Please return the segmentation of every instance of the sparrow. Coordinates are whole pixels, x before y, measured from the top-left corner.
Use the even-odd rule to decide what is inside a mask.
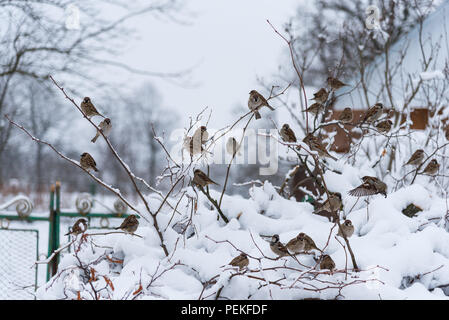
[[[81,155],[80,163],[81,167],[86,170],[89,171],[93,169],[94,171],[98,172],[98,170],[96,167],[96,163],[92,156],[89,153],[85,152]]]
[[[261,117],[260,113],[258,111],[261,107],[266,106],[271,110],[275,110],[274,108],[270,106],[265,98],[259,93],[255,90],[251,90],[249,94],[250,94],[248,102],[248,105],[249,109],[253,111],[256,119],[260,119]]]
[[[286,256],[290,254],[289,253],[287,249],[279,240],[279,235],[275,234],[274,234],[270,242],[270,247],[273,252],[280,257]]]
[[[189,154],[192,156],[199,154],[204,152],[205,150],[199,140],[198,141],[193,139],[192,137],[187,136],[184,138],[183,147],[184,149],[188,150]]]
[[[81,218],[76,221],[71,229],[71,231],[64,235],[66,236],[72,234],[76,236],[77,235],[83,233],[87,230],[87,222],[85,219]],[[83,227],[80,226],[83,225]]]
[[[308,112],[316,116],[319,113],[324,111],[324,107],[322,103],[320,103],[316,102],[311,105],[305,110],[302,112]]]
[[[193,140],[200,143],[201,144],[203,144],[208,140],[209,136],[206,126],[200,126],[195,132],[192,137]]]
[[[297,141],[297,139],[294,132],[293,131],[289,126],[288,124],[284,124],[281,129],[280,132],[281,138],[282,136],[283,141],[287,142],[296,143]]]
[[[213,184],[218,185],[217,183],[212,180],[202,171],[198,169],[197,168],[194,172],[194,177],[192,181],[193,183],[202,187],[204,187],[209,184]]]
[[[376,127],[379,132],[382,133],[386,134],[387,133],[391,130],[392,124],[393,124],[391,120],[387,119],[387,120],[382,121],[377,124]]]
[[[306,234],[302,232],[298,235],[298,238],[302,241],[304,241],[304,251],[307,252],[314,249],[321,251],[316,245],[312,238]]]
[[[229,264],[230,265],[237,267],[239,267],[239,270],[241,270],[249,265],[249,260],[246,254],[245,253],[241,253],[241,254],[233,259]]]
[[[384,107],[382,103],[376,103],[376,104],[366,111],[366,112],[363,117],[361,124],[366,123],[364,122],[371,123],[379,119],[383,112],[383,109]]]
[[[305,245],[305,241],[304,237],[300,236],[302,234],[299,234],[299,235],[291,239],[286,245],[286,247],[290,253],[294,254],[298,254],[304,251]]]
[[[365,176],[361,179],[363,180],[363,184],[354,189],[349,191],[348,194],[352,196],[359,197],[369,196],[377,194],[383,194],[386,198],[387,196],[386,192],[387,190],[387,185],[380,180],[375,177],[367,176]]]
[[[97,115],[102,117],[105,118],[102,114],[100,114],[92,103],[90,98],[89,97],[85,97],[82,102],[81,105],[81,109],[85,116],[89,118],[93,116],[97,116]]]
[[[351,221],[347,219],[347,220],[343,221],[345,222],[341,225],[341,229],[339,229],[337,235],[341,237],[343,237],[343,233],[348,238],[352,236],[354,232],[354,226],[353,226]]]
[[[410,165],[417,166],[421,164],[424,159],[425,154],[423,149],[419,149],[415,151],[405,165]]]
[[[240,148],[240,146],[234,137],[230,137],[227,142],[226,145],[226,151],[233,156],[234,156],[234,154],[238,152]]]
[[[320,90],[315,93],[314,94],[314,98],[311,99],[314,100],[319,103],[325,103],[328,98],[329,93],[328,92],[325,88],[321,88]]]
[[[328,255],[323,255],[320,259],[320,269],[322,270],[326,269],[332,271],[336,267],[335,263],[332,258]]]
[[[440,164],[439,166],[438,162],[434,159],[432,159],[427,165],[422,173],[430,175],[433,175],[438,172]]]
[[[98,138],[101,134],[100,135],[100,131],[106,136],[108,136],[112,128],[111,121],[109,118],[106,118],[97,126],[101,129],[100,130],[99,132],[98,130],[95,136],[91,141],[93,143],[95,143]]]
[[[126,233],[132,234],[137,230],[139,223],[138,219],[137,219],[136,215],[132,214],[125,218],[125,219],[119,227],[114,228],[115,230],[120,229],[124,231]]]
[[[346,107],[341,113],[338,120],[344,123],[351,123],[353,119],[353,112],[351,108],[350,107]]]
[[[327,83],[332,89],[337,90],[338,90],[343,87],[348,85],[340,81],[339,79],[331,77],[328,77],[327,79]]]
[[[318,208],[313,212],[315,213],[320,211],[335,212],[336,212],[342,209],[343,205],[342,206],[342,201],[341,194],[337,192],[338,193],[330,193],[330,195],[328,199],[323,203],[323,205]]]
[[[316,137],[309,133],[303,140],[303,142],[307,144],[311,150],[311,151],[315,151],[319,153],[317,154],[322,157],[329,157],[334,160],[337,161],[337,159],[329,154],[328,152],[320,140]]]

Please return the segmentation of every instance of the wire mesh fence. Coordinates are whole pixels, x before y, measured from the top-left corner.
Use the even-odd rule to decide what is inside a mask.
[[[39,235],[38,230],[6,229],[0,229],[0,300],[31,300],[35,298],[34,293],[36,289],[37,282],[37,267],[34,263],[38,257],[38,245]]]

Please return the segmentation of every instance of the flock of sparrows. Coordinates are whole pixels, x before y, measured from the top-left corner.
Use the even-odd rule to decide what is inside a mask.
[[[108,136],[112,128],[112,124],[110,119],[105,117],[97,111],[96,107],[94,106],[89,97],[85,97],[81,103],[80,107],[85,117],[90,118],[94,116],[100,116],[105,119],[98,124],[99,130],[91,141],[94,144],[98,138],[101,134],[100,131],[106,136]],[[93,170],[98,172],[97,166],[95,160],[89,153],[85,152],[81,155],[80,164],[82,168],[88,171]]]
[[[113,228],[116,230],[120,229],[126,233],[129,234],[134,234],[137,229],[139,225],[139,222],[136,215],[132,214],[132,215],[127,216],[123,221],[119,227]],[[83,218],[80,218],[75,222],[70,231],[66,234],[64,235],[74,235],[76,236],[83,233],[87,230],[88,227],[87,220]]]

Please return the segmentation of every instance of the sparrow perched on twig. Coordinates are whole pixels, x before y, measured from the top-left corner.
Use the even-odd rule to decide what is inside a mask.
[[[81,167],[86,170],[88,171],[93,170],[97,172],[98,172],[98,169],[96,167],[96,163],[92,156],[89,153],[85,152],[81,155],[80,163]]]
[[[289,126],[288,124],[284,124],[281,129],[280,132],[281,138],[282,136],[283,141],[292,143],[296,143],[297,141],[297,139],[294,132],[293,131]]]
[[[92,103],[90,98],[89,97],[85,97],[82,102],[81,105],[81,109],[85,116],[89,118],[93,116],[97,116],[97,115],[102,117],[105,118],[102,114],[100,114]]]
[[[322,104],[323,103],[327,101],[329,93],[328,92],[325,88],[321,88],[320,90],[315,93],[314,94],[314,98],[311,99],[314,100],[317,102]]]
[[[335,269],[336,265],[332,258],[328,255],[323,255],[320,259],[320,269],[322,270],[326,269],[331,271]]]
[[[298,254],[304,251],[305,245],[305,240],[303,236],[299,236],[302,234],[297,234],[299,235],[295,237],[290,240],[286,245],[286,247],[290,253],[294,254]]]
[[[273,252],[277,255],[281,257],[289,255],[289,253],[286,247],[281,243],[279,239],[279,235],[275,234],[274,234],[270,242],[270,247]]]
[[[354,232],[354,227],[352,224],[351,220],[347,220],[349,219],[345,220],[343,224],[341,224],[341,229],[339,229],[337,235],[341,237],[343,237],[342,230],[344,234],[347,238],[348,238],[352,236]]]
[[[419,149],[415,151],[405,165],[410,165],[417,166],[421,164],[424,159],[425,154],[423,149]]]
[[[192,141],[193,140],[198,143],[203,144],[208,140],[209,136],[206,126],[200,126],[195,132],[192,137]]]
[[[387,196],[386,192],[387,190],[387,185],[383,182],[375,177],[367,176],[365,176],[361,179],[363,180],[363,184],[354,189],[349,191],[348,194],[352,196],[359,197],[369,196],[377,194],[383,194],[386,198]]]
[[[238,154],[240,155],[239,148],[240,150],[240,146],[236,139],[234,137],[230,137],[227,142],[226,145],[226,151],[233,156],[235,153],[239,152]]]
[[[318,207],[314,212],[315,213],[320,211],[335,212],[336,212],[342,209],[343,205],[342,204],[342,198],[340,192],[335,192],[337,193],[330,193],[330,195],[328,199],[324,202],[322,206]]]
[[[436,159],[432,159],[427,165],[423,171],[422,173],[430,175],[433,175],[437,173],[439,169],[439,165],[440,166]]]
[[[249,109],[253,111],[256,119],[260,119],[261,117],[260,113],[257,111],[264,106],[266,106],[270,109],[274,111],[275,109],[269,105],[266,99],[259,93],[255,90],[251,90],[249,94],[250,94],[248,102],[248,105]]]
[[[324,105],[322,103],[316,102],[311,105],[305,110],[302,112],[308,112],[316,116],[319,113],[324,111]]]
[[[346,107],[341,113],[338,120],[344,123],[351,123],[353,119],[353,112],[351,108],[350,107]]]
[[[108,136],[112,128],[111,120],[109,118],[105,118],[98,126],[100,129],[101,130],[97,132],[95,136],[91,141],[93,143],[95,143],[99,136],[101,135],[100,132],[101,131],[105,136]]]
[[[66,236],[70,234],[77,235],[83,233],[87,230],[87,223],[86,219],[82,218],[79,218],[74,224],[70,231],[66,234],[64,235]],[[82,225],[83,227],[80,226]]]
[[[138,219],[137,219],[136,215],[132,214],[125,218],[125,219],[121,224],[119,227],[114,228],[115,230],[120,229],[127,233],[132,234],[137,230],[139,223]]]
[[[306,234],[302,232],[298,235],[298,237],[299,239],[303,241],[304,241],[304,251],[307,252],[311,250],[315,249],[321,252],[321,251],[316,245],[312,238]]]
[[[249,260],[246,254],[245,253],[241,253],[241,254],[233,259],[229,264],[229,265],[237,267],[241,270],[249,265]]]
[[[192,181],[193,183],[202,187],[205,187],[206,185],[213,184],[218,185],[218,184],[209,178],[204,172],[199,169],[196,169],[194,172],[194,177]]]
[[[391,130],[392,124],[393,124],[391,120],[387,119],[387,120],[382,121],[377,124],[376,126],[377,130],[381,133],[387,133]]]
[[[328,157],[336,161],[339,160],[328,153],[328,152],[320,140],[320,139],[314,136],[310,133],[303,139],[303,142],[307,144],[311,150],[311,151],[315,151],[319,153],[317,154],[322,157]]]
[[[362,124],[366,122],[368,123],[372,123],[375,121],[379,119],[383,112],[383,109],[384,107],[382,103],[376,103],[376,104],[366,111],[360,124]]]
[[[348,85],[339,80],[339,79],[331,77],[328,77],[327,79],[327,83],[331,88],[335,90],[339,90],[341,88]]]

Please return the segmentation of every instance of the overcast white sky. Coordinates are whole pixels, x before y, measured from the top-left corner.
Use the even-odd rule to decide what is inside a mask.
[[[234,106],[239,103],[246,106],[249,91],[253,88],[263,90],[257,83],[256,76],[267,78],[274,74],[279,64],[282,51],[286,49],[285,43],[274,33],[265,20],[267,19],[280,28],[295,12],[300,0],[242,0],[192,0],[185,3],[188,12],[193,12],[195,16],[186,18],[192,24],[184,25],[142,17],[133,20],[132,26],[136,28],[140,38],[138,41],[132,40],[127,44],[127,53],[119,59],[134,67],[149,70],[171,72],[184,69],[200,62],[199,66],[193,72],[191,80],[199,85],[193,88],[183,88],[161,79],[149,78],[157,87],[163,97],[164,104],[178,110],[184,119],[208,106],[214,110],[210,125],[220,128],[236,116],[231,117],[230,113]],[[123,74],[138,86],[146,79],[130,74]]]

